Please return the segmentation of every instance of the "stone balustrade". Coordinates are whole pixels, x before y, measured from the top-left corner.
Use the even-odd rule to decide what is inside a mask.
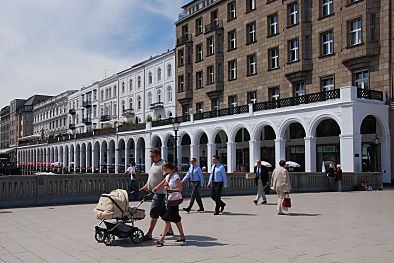
[[[116,188],[127,189],[128,184],[127,180],[129,176],[122,174],[72,174],[60,175],[56,174],[54,175],[30,175],[8,176],[0,176],[0,208],[26,206],[80,203],[94,202],[98,201],[100,194],[109,192]],[[325,173],[290,173],[290,177],[292,184],[292,192],[307,192],[330,191],[336,190],[336,185],[330,183]],[[375,189],[383,189],[381,173],[343,173],[342,189],[346,191],[351,190],[358,187],[362,181],[366,181]],[[256,188],[253,180],[245,180],[245,173],[233,173],[228,175],[229,187],[225,190],[225,194],[230,195],[255,194]],[[142,174],[138,176],[138,183],[140,187],[147,181],[147,174]],[[185,184],[184,191],[185,197],[189,196],[191,189],[190,184]],[[209,196],[210,192],[209,188],[203,187],[201,193],[204,196]],[[205,184],[207,184],[209,175],[205,173]]]

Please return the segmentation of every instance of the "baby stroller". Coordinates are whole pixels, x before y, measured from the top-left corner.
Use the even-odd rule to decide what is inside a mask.
[[[102,221],[95,228],[95,238],[97,242],[103,243],[108,246],[113,244],[115,240],[115,236],[119,238],[129,238],[136,244],[143,242],[144,232],[134,225],[134,221],[145,219],[145,210],[138,208],[150,194],[146,195],[138,205],[134,207],[129,207],[128,192],[121,189],[116,189],[107,194],[102,194],[96,207],[94,210],[97,219]],[[104,224],[105,228],[100,226]]]

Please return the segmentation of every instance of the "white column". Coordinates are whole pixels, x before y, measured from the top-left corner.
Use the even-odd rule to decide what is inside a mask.
[[[316,172],[316,138],[312,136],[310,136],[304,138],[305,144],[305,172]]]
[[[341,167],[344,172],[362,172],[361,145],[361,134],[349,134],[343,135],[339,135],[340,139],[340,148],[341,154],[340,152]]]
[[[120,150],[118,144],[115,144],[115,167],[114,165],[115,169],[115,174],[119,174],[118,173],[119,160]]]
[[[236,143],[232,142],[227,142],[227,171],[228,173],[232,173],[235,170],[236,166]]]
[[[285,160],[286,158],[286,154],[285,150],[286,146],[286,140],[284,139],[275,139],[275,167],[277,167],[279,165],[279,161],[281,160]],[[273,165],[274,167],[274,164],[272,164]]]
[[[259,159],[260,159],[260,149],[259,145],[260,145],[258,141],[249,141],[249,157],[250,155],[249,164],[250,168],[249,171],[252,172],[254,171],[255,161]]]
[[[216,154],[216,144],[208,143],[207,148],[207,166],[208,166],[207,168],[208,172],[211,172],[211,168],[213,164],[212,161],[212,156]]]
[[[166,146],[162,146],[161,148],[161,152],[162,158],[163,160],[168,161],[168,147]]]
[[[381,162],[383,178],[383,183],[391,183],[391,151],[390,147],[391,143],[391,136],[389,135],[385,135],[380,139],[381,143]]]
[[[125,159],[124,157],[125,161],[124,166],[125,172],[127,169],[127,167],[130,162],[130,149],[128,147],[127,143],[125,143],[125,157],[124,155]]]

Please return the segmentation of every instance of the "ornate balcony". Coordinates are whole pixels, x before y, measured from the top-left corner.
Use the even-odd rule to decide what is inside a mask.
[[[71,130],[75,130],[76,128],[75,124],[69,124],[69,129]]]
[[[150,106],[150,110],[153,110],[160,109],[164,108],[164,106],[163,102],[155,102],[157,103],[152,103]]]
[[[206,25],[205,26],[205,30],[204,34],[206,34],[223,27],[223,23],[224,22],[215,20],[210,23]]]
[[[71,115],[75,115],[76,114],[76,110],[74,109],[69,109],[69,114]]]
[[[90,125],[92,122],[91,118],[89,117],[85,118],[83,118],[82,121],[85,125]]]
[[[178,38],[177,39],[177,46],[180,46],[188,42],[191,42],[192,40],[191,34],[186,34]]]
[[[102,123],[103,122],[110,121],[111,120],[111,116],[109,115],[102,115],[100,119]]]
[[[90,99],[88,100],[83,101],[82,106],[86,108],[88,108],[92,106],[92,102]]]

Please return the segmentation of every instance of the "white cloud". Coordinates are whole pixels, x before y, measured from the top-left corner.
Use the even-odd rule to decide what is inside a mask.
[[[146,50],[147,43],[155,43],[144,23],[154,23],[154,19],[159,18],[169,22],[165,25],[160,22],[156,27],[171,28],[184,1],[142,0],[36,0],[26,1],[20,0],[0,0],[0,107],[7,105],[13,98],[26,98],[35,94],[44,94],[55,95],[68,89],[78,89],[83,85],[87,85],[96,80],[103,79],[105,69],[108,75],[124,69],[135,63],[140,61],[151,55],[172,48],[169,43],[173,43],[175,35],[164,32],[163,36],[168,35],[168,42],[165,41],[164,46],[156,46],[151,50]]]

